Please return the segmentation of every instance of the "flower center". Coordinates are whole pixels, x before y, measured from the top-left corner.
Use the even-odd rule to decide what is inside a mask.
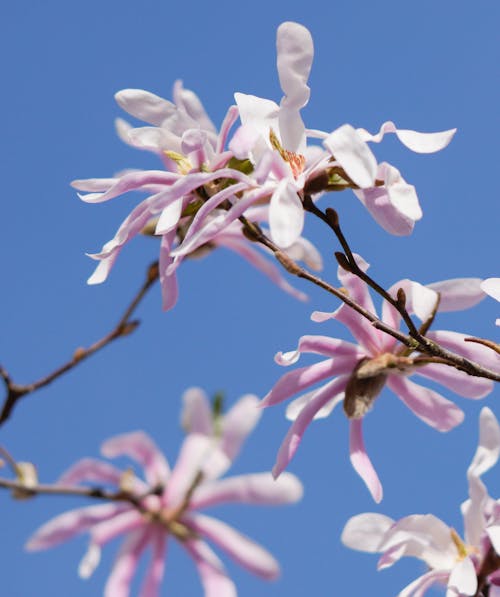
[[[277,137],[274,131],[270,129],[269,139],[272,147],[278,151],[283,160],[289,164],[291,168],[294,178],[296,178],[303,172],[305,165],[305,156],[288,150],[284,149]]]

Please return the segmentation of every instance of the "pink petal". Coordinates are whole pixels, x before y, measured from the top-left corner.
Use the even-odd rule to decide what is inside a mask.
[[[91,543],[100,547],[104,545],[118,536],[148,525],[147,521],[139,511],[129,506],[129,509],[123,512],[117,514],[112,518],[96,524],[90,529],[91,539]]]
[[[167,311],[174,307],[178,299],[179,292],[177,278],[176,269],[170,270],[175,259],[171,255],[171,249],[172,245],[175,240],[177,229],[173,228],[168,233],[163,235],[160,246],[159,265],[159,276],[162,294],[162,310]]]
[[[374,186],[377,173],[377,163],[375,157],[367,145],[353,127],[349,124],[345,124],[331,133],[324,141],[323,144],[327,150],[331,152],[335,159],[344,169],[350,178],[361,188],[370,188]]]
[[[429,425],[440,431],[448,431],[462,422],[464,417],[463,411],[452,402],[432,390],[423,387],[403,377],[389,374],[387,384],[393,391],[413,412],[413,413]]]
[[[385,335],[372,326],[370,322],[347,305],[345,303],[334,312],[334,318],[346,326],[368,356],[374,356],[383,352],[384,344],[386,341]]]
[[[211,406],[205,392],[201,388],[193,387],[185,391],[182,397],[183,405],[181,416],[181,422],[182,426],[187,433],[197,433],[209,436],[213,435],[213,416]]]
[[[205,542],[198,540],[188,540],[183,543],[183,545],[194,560],[200,576],[204,591],[204,597],[237,597],[237,593],[235,585],[227,575],[221,562],[215,554]]]
[[[222,428],[221,449],[229,458],[232,461],[236,458],[245,440],[255,427],[260,419],[262,412],[259,408],[259,400],[256,395],[248,394],[240,398],[223,417]]]
[[[280,269],[272,262],[267,259],[260,253],[254,249],[250,242],[245,239],[237,239],[228,235],[226,236],[223,232],[214,238],[214,243],[219,246],[224,246],[233,251],[245,259],[254,267],[263,273],[280,288],[289,294],[302,301],[306,301],[308,297],[288,283],[282,275]]]
[[[440,293],[439,311],[441,312],[467,309],[474,306],[484,298],[484,293],[481,289],[481,278],[457,278],[433,283],[426,286]]]
[[[432,339],[445,348],[467,358],[468,359],[495,371],[500,372],[500,355],[487,347],[477,343],[466,342],[467,335],[454,332],[453,331],[432,331],[427,334],[428,338]]]
[[[215,482],[202,484],[196,491],[190,503],[190,510],[196,510],[223,503],[242,503],[264,505],[275,505],[293,503],[301,499],[303,491],[302,484],[294,475],[284,472],[275,480],[270,473],[260,473],[243,475],[220,480]]]
[[[277,353],[275,360],[277,363],[285,366],[296,363],[301,353],[309,353],[318,354],[329,357],[339,357],[348,356],[357,361],[365,356],[356,345],[341,339],[315,335],[307,335],[300,337],[297,350],[284,353]]]
[[[283,471],[292,459],[300,444],[304,433],[316,414],[331,398],[344,391],[347,381],[347,376],[341,376],[331,381],[318,390],[314,398],[305,406],[291,426],[279,449],[275,464],[272,471],[273,477],[277,478]]]
[[[379,187],[375,187],[359,190],[355,190],[354,193],[379,225],[386,231],[391,234],[398,236],[407,236],[411,234],[416,220],[403,213],[398,205],[399,204],[409,200],[414,206],[418,200],[413,186],[409,185],[401,185],[395,189],[390,189],[384,186]]]
[[[366,452],[362,434],[362,419],[350,419],[350,459],[353,466],[356,471],[365,483],[376,503],[378,503],[382,500],[383,492],[382,486],[375,470]]]
[[[108,440],[102,445],[101,450],[102,454],[109,458],[113,458],[126,455],[135,460],[144,468],[145,477],[149,484],[153,486],[166,483],[170,474],[170,470],[167,461],[151,438],[145,433],[141,431],[137,431],[116,436]]]
[[[179,108],[183,109],[188,116],[193,120],[204,130],[215,132],[215,127],[208,116],[204,108],[202,103],[196,94],[192,91],[183,87],[182,81],[178,80],[174,85],[173,95],[175,102]]]
[[[150,538],[152,552],[151,561],[145,575],[143,585],[140,592],[139,597],[157,597],[159,594],[160,586],[164,576],[166,549],[167,544],[165,531],[159,527],[155,527],[152,531]]]
[[[238,564],[242,566],[254,574],[267,580],[275,580],[279,575],[279,564],[269,552],[259,545],[227,524],[217,519],[199,514],[194,515],[192,514],[187,522],[192,529],[212,542],[221,548]]]
[[[79,461],[66,471],[58,480],[58,484],[63,485],[75,485],[84,482],[94,482],[114,485],[119,486],[121,480],[124,472],[108,463],[94,459],[87,458]]]
[[[316,391],[311,391],[297,398],[287,405],[285,415],[288,421],[293,421],[296,419],[307,403],[314,399]],[[334,408],[344,400],[344,393],[340,393],[329,401],[314,415],[313,420],[322,419],[328,417],[333,412]]]
[[[238,118],[239,114],[237,106],[233,105],[228,110],[221,125],[220,130],[217,141],[216,150],[215,148],[216,154],[220,154],[223,150],[226,144],[227,139],[229,132],[231,128]]]
[[[59,544],[72,538],[77,534],[86,531],[90,528],[98,523],[109,519],[131,508],[128,504],[107,503],[95,506],[91,506],[66,512],[52,519],[46,523],[35,532],[28,541],[25,548],[30,551],[47,549]]]
[[[415,373],[443,385],[447,388],[461,396],[468,398],[480,399],[484,397],[492,391],[493,387],[493,381],[483,378],[471,376],[464,372],[443,364],[428,364],[423,367],[419,367]]]
[[[350,357],[343,358],[329,359],[309,366],[297,369],[282,376],[268,394],[261,400],[261,407],[271,406],[279,403],[321,381],[329,377],[333,377],[337,375],[345,374],[352,370],[356,364],[356,361]]]
[[[128,597],[130,593],[130,585],[137,568],[139,560],[149,541],[152,532],[150,526],[135,532],[128,536],[122,545],[120,549],[104,589],[104,597]]]

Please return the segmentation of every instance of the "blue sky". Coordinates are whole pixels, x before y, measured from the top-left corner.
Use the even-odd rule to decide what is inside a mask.
[[[156,241],[141,238],[124,250],[107,283],[96,288],[84,284],[94,265],[84,254],[98,250],[136,202],[134,195],[96,206],[82,204],[68,184],[74,178],[108,176],[126,167],[157,168],[155,157],[124,146],[114,134],[113,120],[122,113],[113,100],[113,93],[127,87],[144,88],[169,99],[173,82],[179,78],[200,96],[213,120],[219,124],[236,90],[278,100],[280,93],[275,65],[275,30],[282,21],[295,20],[310,28],[315,43],[310,102],[303,114],[308,127],[331,130],[346,122],[375,131],[388,118],[401,127],[429,131],[459,128],[451,145],[437,155],[413,155],[391,138],[375,148],[378,158],[392,162],[417,189],[425,215],[410,238],[393,238],[378,227],[351,193],[325,197],[320,205],[336,207],[353,248],[371,262],[374,277],[387,286],[406,276],[424,283],[455,277],[500,275],[498,253],[499,202],[497,189],[499,121],[498,39],[499,3],[490,0],[472,7],[466,2],[324,1],[181,4],[159,0],[80,3],[49,1],[4,3],[0,9],[0,50],[3,57],[1,164],[3,185],[1,231],[2,277],[0,361],[18,382],[28,382],[50,371],[81,345],[89,345],[113,324],[141,281],[145,268],[157,255]],[[173,463],[183,436],[178,424],[181,392],[193,385],[226,392],[228,403],[248,391],[263,396],[283,372],[272,360],[277,350],[290,350],[303,333],[342,334],[339,325],[311,323],[310,311],[336,308],[329,296],[298,281],[296,285],[312,296],[307,305],[295,301],[223,250],[202,261],[187,263],[180,273],[180,302],[172,312],[162,314],[158,287],[141,304],[139,330],[19,405],[12,420],[0,430],[0,442],[20,460],[36,461],[42,481],[50,482],[80,456],[97,456],[100,442],[114,434],[137,429],[147,430]],[[376,507],[348,462],[346,421],[339,410],[329,419],[312,424],[290,469],[304,481],[305,496],[301,504],[277,510],[230,506],[217,512],[272,550],[282,563],[283,577],[273,585],[258,581],[228,561],[228,568],[243,596],[258,595],[393,595],[423,570],[419,563],[407,562],[377,574],[375,558],[343,549],[338,536],[348,517],[363,511],[379,511],[396,518],[407,514],[433,512],[461,531],[459,505],[466,496],[465,471],[476,447],[479,404],[456,397],[467,416],[463,426],[445,435],[424,426],[391,394],[384,391],[366,422],[366,443],[386,489],[383,503]],[[22,546],[34,529],[60,511],[84,504],[76,498],[44,498],[16,503],[5,493],[0,495],[0,551],[2,591],[10,597],[99,595],[117,547],[112,544],[91,581],[79,580],[76,570],[87,540],[76,540],[56,550],[28,556]],[[288,425],[281,407],[268,410],[235,466],[235,472],[269,470]],[[495,338],[498,304],[487,301],[469,312],[442,316],[437,326]],[[191,563],[178,549],[169,555],[163,595],[198,595],[201,591]],[[321,225],[308,221],[305,231],[323,249],[326,279],[336,282],[335,241]],[[483,402],[500,415],[498,389]],[[493,497],[500,494],[496,473],[487,478]]]

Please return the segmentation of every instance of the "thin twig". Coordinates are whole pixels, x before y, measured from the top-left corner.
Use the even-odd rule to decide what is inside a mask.
[[[130,319],[134,312],[151,286],[155,283],[159,275],[158,262],[154,262],[148,269],[145,281],[128,306],[114,328],[106,335],[87,348],[76,348],[72,358],[49,374],[32,383],[23,385],[14,382],[6,370],[0,365],[0,376],[3,380],[6,387],[7,393],[3,406],[0,412],[0,427],[10,417],[14,408],[20,399],[48,385],[53,381],[76,366],[80,363],[118,338],[123,337],[133,332],[139,326],[139,321]]]
[[[249,221],[242,215],[239,219],[242,223],[244,232],[249,239],[262,244],[272,251],[275,257],[288,272],[300,278],[305,279],[329,292],[371,322],[374,327],[392,336],[413,351],[418,351],[441,359],[443,363],[463,371],[473,376],[486,378],[495,381],[500,381],[500,373],[488,369],[473,361],[445,349],[430,339],[422,335],[416,329],[416,337],[402,332],[393,328],[382,321],[372,313],[359,305],[346,294],[320,278],[312,274],[300,266],[265,235],[256,223]]]

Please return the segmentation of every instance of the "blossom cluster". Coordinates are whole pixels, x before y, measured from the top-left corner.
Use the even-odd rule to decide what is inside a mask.
[[[427,134],[398,128],[391,122],[384,122],[376,134],[345,124],[330,132],[305,127],[300,111],[309,102],[310,90],[307,84],[313,60],[313,42],[308,29],[296,23],[286,22],[277,31],[277,69],[283,96],[280,103],[243,93],[235,93],[236,104],[229,107],[219,130],[214,126],[198,97],[179,82],[174,85],[173,103],[144,90],[128,89],[116,93],[117,104],[132,116],[145,122],[149,126],[135,127],[121,119],[117,120],[117,130],[122,140],[136,148],[153,152],[160,159],[162,170],[126,170],[110,178],[96,178],[74,181],[73,186],[84,193],[79,197],[88,204],[105,202],[130,191],[139,191],[147,195],[122,222],[114,237],[103,246],[101,251],[90,256],[100,262],[88,282],[92,284],[104,282],[123,247],[142,231],[148,230],[160,238],[160,275],[164,309],[173,308],[178,296],[176,270],[185,258],[199,255],[221,246],[234,251],[269,276],[283,289],[303,299],[302,294],[289,286],[273,264],[264,259],[245,235],[244,222],[249,221],[268,227],[271,240],[295,259],[302,260],[314,269],[321,269],[321,259],[313,244],[301,236],[304,223],[303,201],[306,196],[315,201],[325,192],[351,189],[379,224],[391,234],[408,235],[422,214],[415,188],[406,182],[397,169],[387,162],[378,163],[368,143],[381,142],[385,134],[393,133],[407,148],[422,154],[441,150],[450,142],[455,130]],[[231,130],[239,117],[240,123],[231,137]]]

